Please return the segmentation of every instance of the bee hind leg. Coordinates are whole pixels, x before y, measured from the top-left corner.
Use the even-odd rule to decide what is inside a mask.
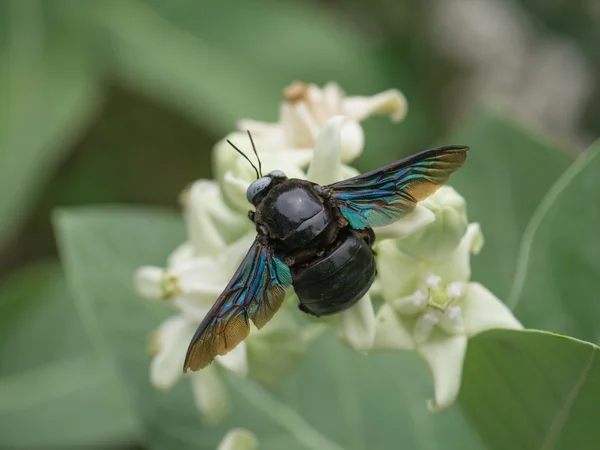
[[[316,317],[320,317],[320,316],[314,313],[307,308],[303,303],[299,303],[298,305],[298,309],[301,311],[305,313]]]
[[[372,228],[368,227],[367,228],[353,231],[357,234],[372,248],[375,242],[376,238],[375,234]]]

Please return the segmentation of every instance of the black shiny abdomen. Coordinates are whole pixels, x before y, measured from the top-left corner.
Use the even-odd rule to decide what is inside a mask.
[[[302,306],[301,308],[317,316],[333,314],[344,310],[355,304],[368,290],[373,283],[376,273],[376,268],[373,253],[369,246],[355,231],[347,230],[339,235],[339,245],[330,252],[317,260],[307,267],[297,268],[292,267],[293,286]]]

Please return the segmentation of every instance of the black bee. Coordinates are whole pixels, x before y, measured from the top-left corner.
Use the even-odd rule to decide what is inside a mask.
[[[417,203],[435,192],[465,162],[468,146],[447,146],[430,149],[370,172],[326,186],[299,179],[288,179],[282,171],[276,170],[264,176],[252,138],[248,133],[259,164],[259,169],[236,146],[227,142],[251,163],[258,177],[247,189],[247,199],[256,209],[248,213],[257,230],[256,239],[231,280],[201,323],[192,339],[185,358],[184,369],[199,370],[210,364],[216,355],[224,355],[246,338],[250,330],[250,319],[258,329],[265,325],[280,308],[287,288],[292,285],[300,301],[299,309],[315,316],[334,314],[350,308],[368,291],[377,273],[372,247],[376,238],[372,228],[390,224],[413,210]]]

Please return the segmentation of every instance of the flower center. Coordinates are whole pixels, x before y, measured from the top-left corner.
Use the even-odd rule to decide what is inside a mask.
[[[446,310],[451,304],[455,299],[455,297],[450,295],[447,290],[445,285],[441,287],[429,288],[429,297],[427,302],[427,306],[442,312],[445,312]]]
[[[160,285],[162,294],[164,301],[172,297],[181,293],[179,285],[179,278],[175,275],[165,270]]]

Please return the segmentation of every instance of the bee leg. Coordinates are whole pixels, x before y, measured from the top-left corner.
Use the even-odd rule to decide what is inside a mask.
[[[320,316],[310,311],[304,304],[300,303],[299,302],[298,309],[301,311],[305,313],[316,317],[320,317]]]
[[[371,247],[374,245],[376,238],[375,234],[372,228],[368,227],[367,228],[359,230],[353,230]]]
[[[248,217],[254,224],[255,220],[255,212],[253,211],[248,211]]]

